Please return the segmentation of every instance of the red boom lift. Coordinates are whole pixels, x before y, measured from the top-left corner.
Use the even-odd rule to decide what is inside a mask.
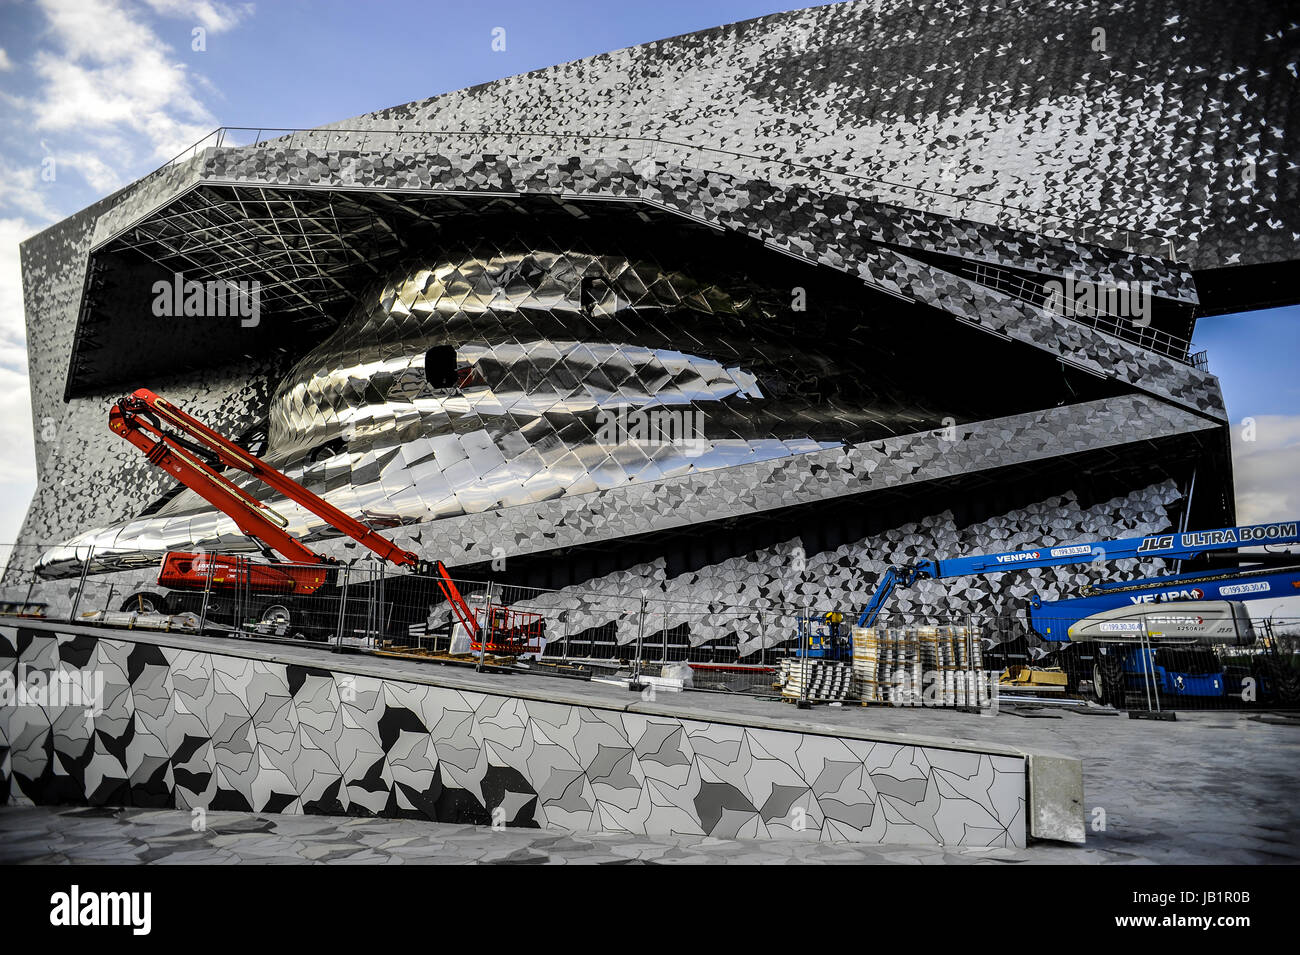
[[[163,469],[233,520],[242,533],[291,563],[261,562],[242,557],[173,551],[164,555],[158,585],[179,590],[237,590],[293,596],[315,595],[330,585],[335,561],[311,550],[285,530],[288,520],[222,475],[213,464],[246,472],[393,564],[435,579],[455,618],[470,636],[472,649],[513,656],[534,647],[541,634],[542,616],[498,607],[486,607],[482,624],[460,593],[441,561],[428,562],[395,544],[148,389],[140,388],[111,407],[109,428],[143,452],[150,463]]]

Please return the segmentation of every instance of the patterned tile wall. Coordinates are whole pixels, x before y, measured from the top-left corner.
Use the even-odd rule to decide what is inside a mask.
[[[1283,169],[1300,115],[1296,64],[1300,25],[1284,2],[1225,5],[1214,0],[1042,0],[1032,3],[972,3],[967,0],[865,0],[779,14],[579,60],[341,121],[339,128],[462,129],[654,137],[839,170],[879,181],[854,192],[878,192],[899,203],[988,222],[1003,218],[998,202],[1098,223],[1174,234],[1197,267],[1289,260],[1299,225],[1295,170]],[[914,190],[985,200],[957,203]],[[746,168],[746,160],[736,157],[729,168]]]
[[[411,817],[441,821],[651,834],[692,833],[725,838],[784,838],[866,842],[1021,847],[1026,839],[1024,758],[836,737],[469,692],[327,670],[119,640],[0,627],[0,677],[15,687],[21,665],[25,672],[102,675],[101,706],[87,719],[84,706],[6,706],[0,709],[0,803],[52,802]]]
[[[1071,493],[959,528],[948,511],[828,550],[815,550],[799,537],[670,578],[662,558],[513,604],[544,616],[551,641],[611,625],[614,642],[624,647],[645,636],[653,660],[664,631],[687,625],[690,647],[736,639],[741,657],[787,642],[795,632],[798,613],[833,610],[854,614],[866,605],[882,574],[892,564],[991,549],[1012,551],[1085,540],[1105,540],[1161,532],[1171,526],[1169,508],[1183,497],[1170,481],[1084,508]],[[1014,626],[985,624],[993,615],[1022,619],[1032,594],[1050,600],[1066,598],[1103,573],[1098,567],[1063,566],[940,581],[924,580],[897,591],[884,612],[899,625],[969,619],[985,625],[987,638],[997,641],[1021,634]],[[1164,561],[1127,559],[1105,563],[1105,579],[1120,580],[1157,575],[1166,570]],[[643,632],[637,602],[646,597],[649,617]]]

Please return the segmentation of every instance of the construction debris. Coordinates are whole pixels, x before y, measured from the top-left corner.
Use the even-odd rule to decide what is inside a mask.
[[[77,621],[83,623],[94,623],[134,630],[141,629],[171,632],[199,632],[199,616],[193,613],[165,614],[155,612],[117,611],[100,610],[81,614]]]

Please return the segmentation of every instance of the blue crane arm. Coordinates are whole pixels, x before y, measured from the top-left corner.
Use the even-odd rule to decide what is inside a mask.
[[[892,566],[885,571],[880,579],[874,592],[860,615],[857,623],[858,627],[872,626],[882,607],[888,600],[898,585],[901,569]]]
[[[1003,572],[1036,567],[1060,566],[1132,558],[1153,558],[1185,560],[1207,552],[1270,544],[1300,544],[1300,521],[1285,521],[1201,531],[1152,535],[1081,544],[1044,546],[1032,549],[938,560],[923,559],[907,565],[892,567],[884,574],[858,621],[858,626],[871,626],[896,588],[910,586],[918,579],[938,579]]]
[[[1044,546],[1034,549],[933,561],[933,578],[941,578],[999,572],[1016,569],[1088,563],[1094,560],[1115,560],[1129,558],[1155,558],[1185,560],[1206,552],[1267,544],[1290,544],[1300,542],[1300,521],[1287,521],[1182,533],[1171,533],[1072,545]]]

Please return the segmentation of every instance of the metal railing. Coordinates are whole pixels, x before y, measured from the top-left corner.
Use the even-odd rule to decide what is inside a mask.
[[[1049,303],[1047,307],[1066,318],[1117,338],[1134,343],[1144,348],[1172,358],[1184,364],[1193,364],[1189,356],[1190,341],[1171,334],[1149,324],[1140,325],[1130,318],[1111,314],[1099,309],[1081,311],[1074,308],[1055,308]]]
[[[1077,323],[1201,369],[1205,370],[1204,351],[1197,356],[1189,355],[1190,341],[1155,327],[1148,322],[1141,325],[1131,317],[1111,313],[1099,305],[1081,309],[1069,298],[1048,294],[1042,281],[1027,278],[1009,270],[984,263],[963,263],[958,273],[982,285],[1047,310]]]
[[[529,142],[558,143],[617,144],[619,159],[682,162],[682,154],[756,163],[770,171],[779,171],[781,180],[796,180],[803,176],[839,185],[842,191],[854,195],[865,186],[881,194],[898,193],[914,206],[923,202],[923,210],[956,217],[958,213],[947,208],[953,204],[991,211],[997,226],[1023,228],[1030,222],[1037,231],[1049,230],[1078,243],[1109,246],[1177,261],[1177,251],[1172,237],[1134,228],[1114,226],[1052,212],[1016,206],[993,199],[951,193],[784,159],[657,137],[567,133],[537,133],[508,130],[477,130],[455,129],[418,131],[336,128],[258,128],[221,126],[142,179],[146,180],[213,148],[261,148],[380,149],[391,152],[423,150],[457,141],[465,152],[485,152],[491,155],[516,155],[510,150],[488,145],[506,142],[517,145]],[[882,202],[889,198],[867,197]]]

